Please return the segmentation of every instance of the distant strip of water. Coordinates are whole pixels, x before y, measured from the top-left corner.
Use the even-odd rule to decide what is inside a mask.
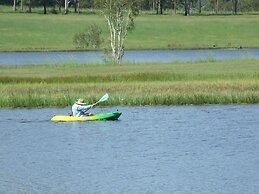
[[[222,60],[231,59],[254,58],[259,58],[259,49],[202,49],[200,50],[142,50],[126,51],[123,59],[123,63],[129,62],[133,63],[137,63],[170,62],[177,62],[200,61],[207,61]],[[30,65],[53,64],[97,64],[104,63],[107,59],[103,52],[99,51],[84,51],[79,52],[0,52],[0,66],[11,65]]]

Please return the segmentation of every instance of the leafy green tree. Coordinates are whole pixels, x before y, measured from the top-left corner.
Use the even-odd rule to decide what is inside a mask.
[[[241,6],[242,6],[242,10],[245,11],[259,11],[259,1],[257,0],[244,0],[240,2]]]

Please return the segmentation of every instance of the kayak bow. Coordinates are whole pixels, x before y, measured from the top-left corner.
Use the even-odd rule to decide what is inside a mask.
[[[119,112],[111,112],[109,113],[105,113],[97,114],[92,116],[76,117],[72,116],[58,115],[54,116],[51,120],[51,121],[58,122],[66,122],[83,121],[88,121],[105,120],[117,120],[120,116],[123,113]]]

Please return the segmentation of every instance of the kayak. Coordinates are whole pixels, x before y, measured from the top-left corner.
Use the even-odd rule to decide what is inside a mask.
[[[58,122],[66,122],[83,121],[88,121],[105,120],[117,120],[120,116],[123,113],[119,112],[111,112],[109,113],[104,113],[98,114],[91,116],[75,117],[73,116],[57,115],[53,117],[52,117],[51,121]]]

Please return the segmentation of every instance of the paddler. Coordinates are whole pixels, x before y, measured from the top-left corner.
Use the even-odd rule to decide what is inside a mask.
[[[87,116],[91,116],[94,114],[90,113],[87,113],[87,111],[96,105],[96,103],[91,105],[86,105],[86,103],[85,103],[83,98],[81,98],[77,99],[77,100],[72,107],[72,115],[75,117]]]

